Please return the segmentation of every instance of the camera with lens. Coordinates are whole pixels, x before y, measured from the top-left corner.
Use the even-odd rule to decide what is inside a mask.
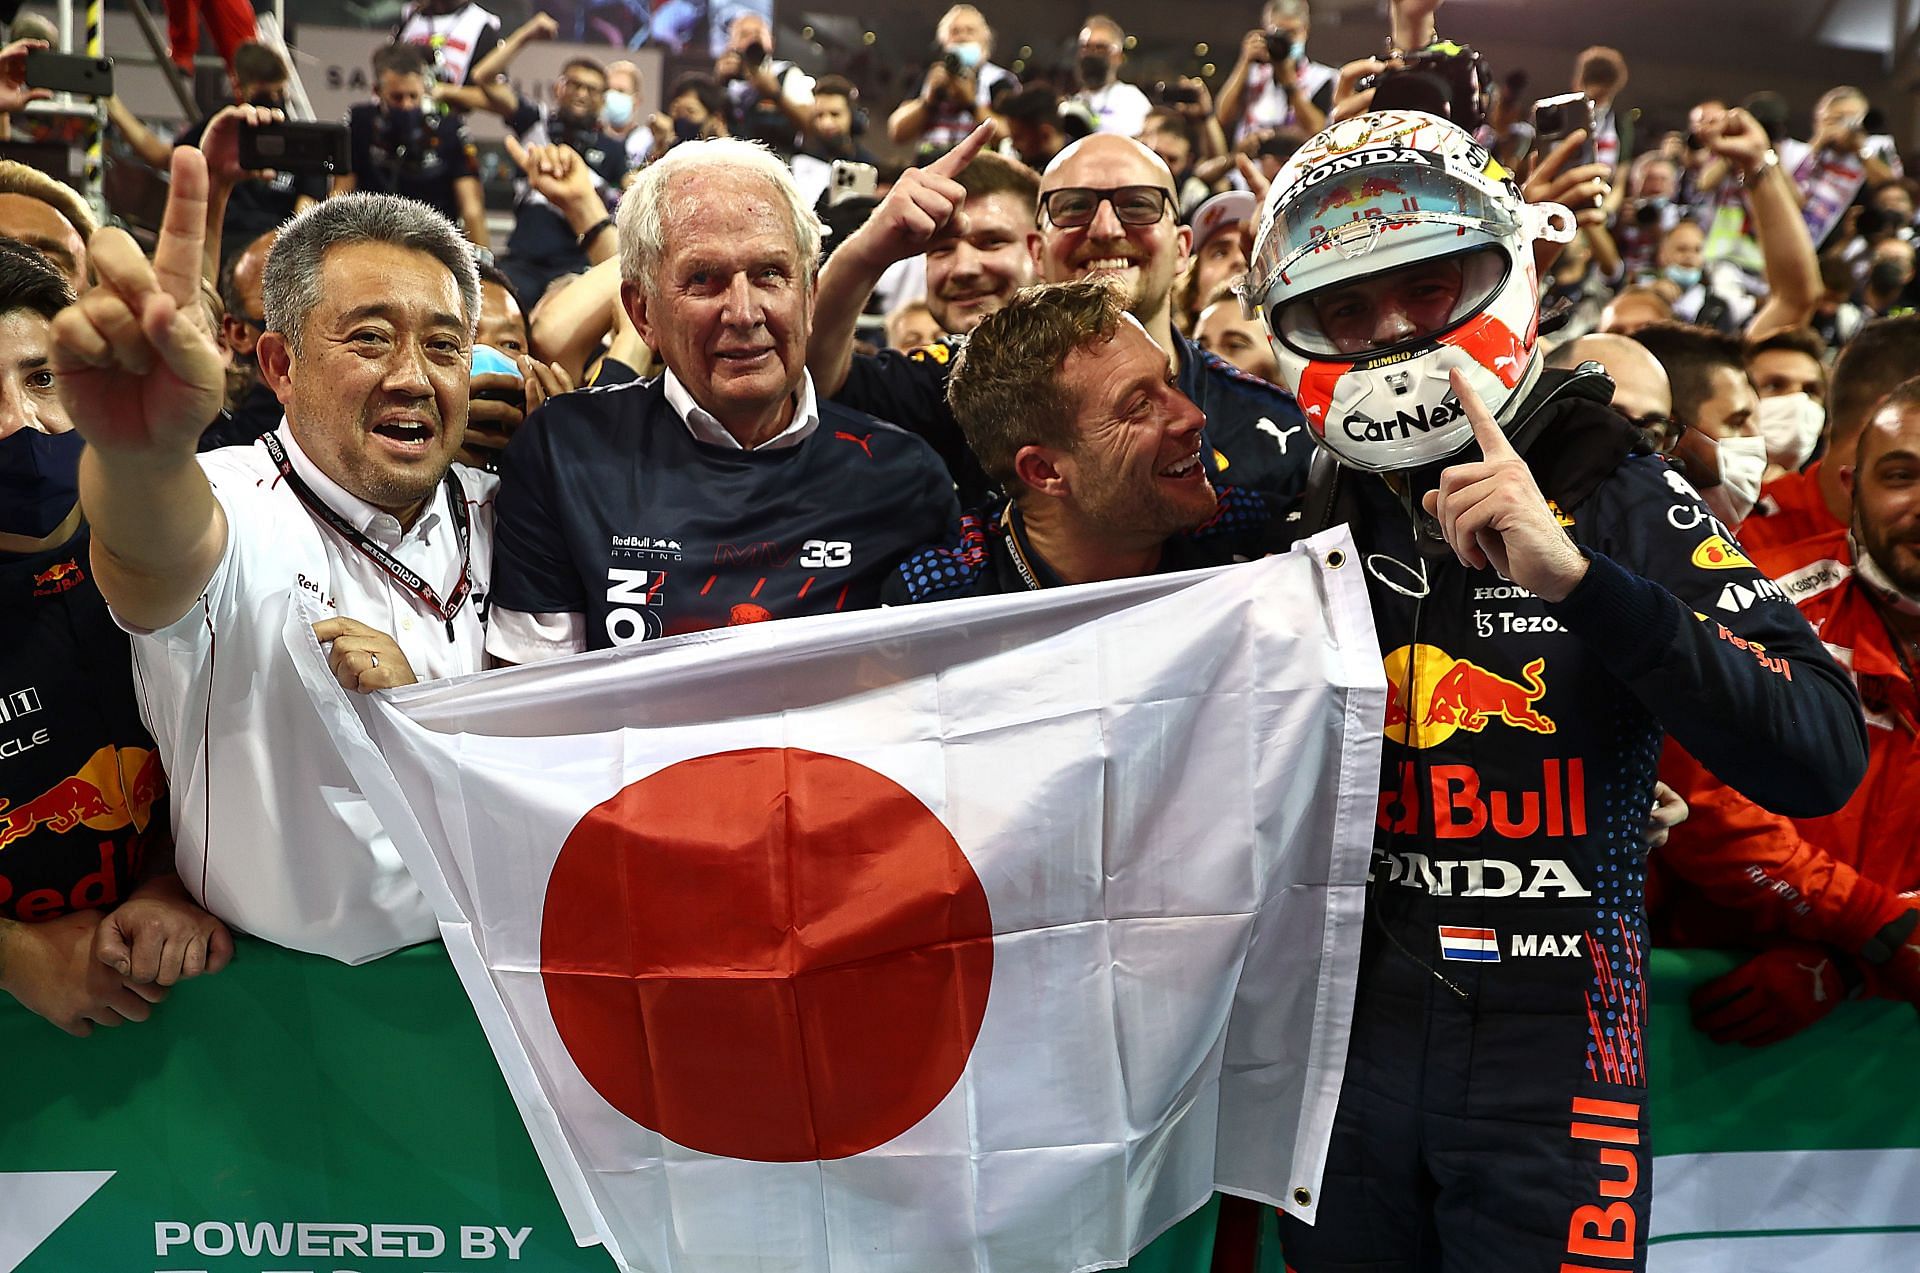
[[[756,70],[765,63],[769,54],[767,47],[761,43],[756,41],[747,45],[741,52],[740,56],[742,64],[750,70]]]
[[[1298,46],[1295,36],[1290,33],[1268,30],[1263,35],[1270,60],[1276,65],[1294,59],[1298,56]]]
[[[953,51],[946,51],[942,58],[942,63],[949,75],[957,78],[966,75],[968,68],[958,53]]]
[[[1371,110],[1415,110],[1447,118],[1471,132],[1483,125],[1488,113],[1492,76],[1485,59],[1474,49],[1447,41],[1404,55],[1403,63],[1360,81],[1358,89],[1374,89]]]

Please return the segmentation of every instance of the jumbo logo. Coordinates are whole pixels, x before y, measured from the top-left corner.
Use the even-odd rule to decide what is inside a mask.
[[[1456,659],[1434,645],[1400,646],[1383,659],[1389,690],[1384,733],[1390,741],[1422,749],[1444,742],[1457,730],[1479,733],[1495,722],[1543,735],[1556,732],[1555,722],[1536,708],[1545,691],[1545,658],[1534,658],[1521,669],[1520,680],[1511,679],[1468,660]]]

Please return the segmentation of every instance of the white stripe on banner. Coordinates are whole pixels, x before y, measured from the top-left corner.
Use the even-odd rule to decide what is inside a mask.
[[[1747,1273],[1888,1270],[1914,1267],[1916,1244],[1920,1244],[1920,1148],[1720,1153],[1661,1156],[1655,1161],[1656,1193],[1650,1228],[1649,1273],[1703,1273],[1737,1267]]]

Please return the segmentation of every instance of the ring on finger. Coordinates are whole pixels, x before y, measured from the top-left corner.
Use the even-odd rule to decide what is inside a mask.
[[[370,652],[369,656],[371,663],[370,670],[379,668],[379,659],[377,653]]]

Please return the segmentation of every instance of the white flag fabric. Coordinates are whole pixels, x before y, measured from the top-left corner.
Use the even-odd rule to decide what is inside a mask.
[[[1376,797],[1385,680],[1358,563],[1343,527],[1262,562],[1179,575],[729,629],[351,699],[334,686],[308,629],[287,629],[324,717],[427,897],[578,1240],[605,1244],[621,1269],[660,1273],[1056,1273],[1117,1267],[1219,1188],[1281,1206],[1311,1221],[1345,1058]]]

